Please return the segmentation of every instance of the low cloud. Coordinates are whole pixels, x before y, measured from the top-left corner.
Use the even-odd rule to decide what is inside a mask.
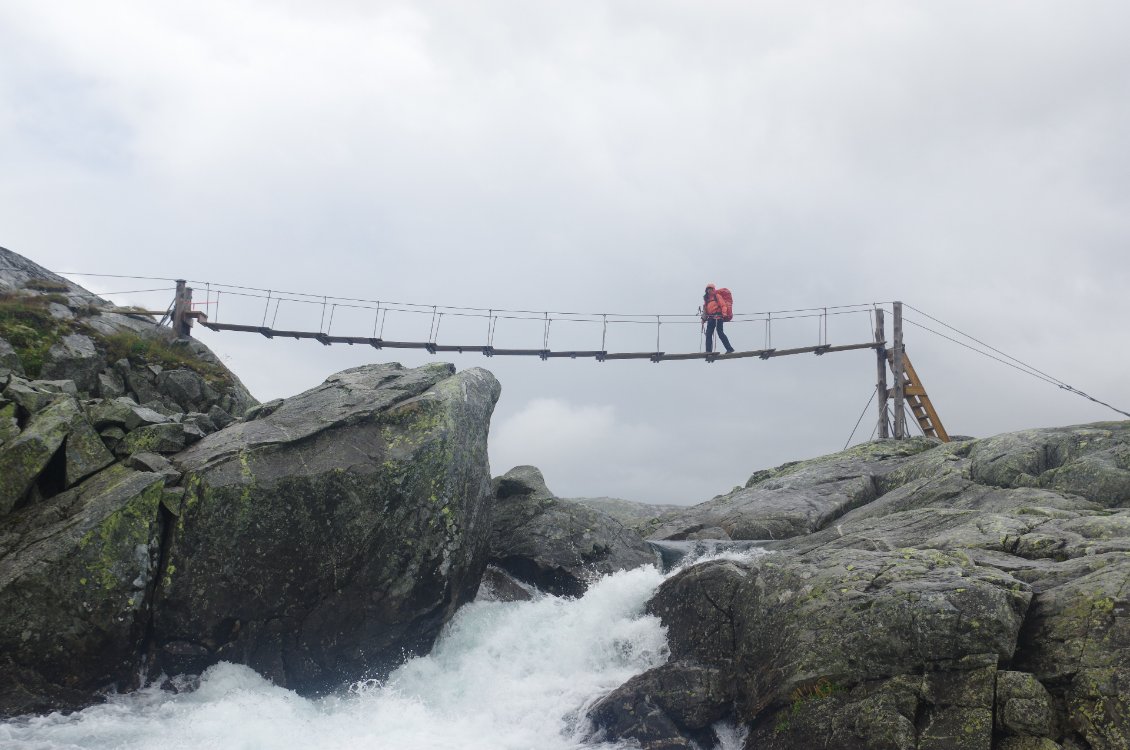
[[[578,404],[555,398],[534,398],[510,416],[497,421],[492,428],[490,451],[492,471],[500,475],[516,465],[531,464],[541,469],[551,490],[559,496],[616,496],[647,502],[687,502],[700,499],[701,491],[692,490],[692,477],[670,477],[658,483],[655,476],[664,472],[663,467],[651,463],[647,482],[638,475],[640,465],[649,464],[645,457],[660,455],[664,437],[662,431],[650,425],[621,418],[615,406],[607,404]],[[640,497],[640,492],[658,485],[667,487],[662,497]],[[692,493],[687,498],[680,490]]]
[[[906,345],[949,432],[983,436],[1007,430],[1113,418],[1110,410],[957,346],[927,314],[1126,410],[1130,349],[1115,345],[1130,314],[1129,214],[1130,48],[1124,43],[1130,4],[1109,0],[1069,6],[1061,2],[838,3],[533,3],[514,0],[306,4],[205,0],[190,7],[107,0],[101,3],[0,3],[0,243],[54,270],[190,279],[208,299],[207,282],[335,297],[516,310],[693,315],[708,280],[732,288],[738,313],[900,300],[908,303]],[[859,353],[706,363],[593,362],[457,355],[457,366],[488,366],[503,384],[491,449],[496,474],[520,463],[538,464],[559,496],[614,495],[644,501],[696,502],[743,482],[753,470],[841,449],[858,420],[857,442],[874,430],[874,356]],[[260,400],[292,395],[347,367],[396,358],[408,367],[434,361],[428,354],[198,330]],[[220,321],[376,336],[372,311],[275,301],[225,292],[208,311]],[[585,325],[557,320],[548,348],[696,351],[699,325]],[[816,319],[774,317],[771,339],[759,324],[734,322],[727,332],[738,350],[818,344]],[[506,319],[494,330],[498,347],[541,348],[544,322]],[[436,338],[443,344],[486,344],[486,320],[448,316]],[[824,333],[834,345],[870,340],[868,314],[834,315]],[[433,316],[397,313],[380,328],[388,340],[425,340]],[[123,278],[91,287],[108,293],[162,285]],[[171,294],[110,296],[160,310]]]

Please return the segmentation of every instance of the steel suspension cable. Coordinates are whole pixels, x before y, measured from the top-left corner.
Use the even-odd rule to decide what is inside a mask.
[[[934,322],[986,348],[1027,369],[1059,384],[1064,384],[1060,380],[1029,365],[982,341],[953,327],[948,324],[909,304],[904,304],[907,308],[915,311]]]
[[[871,389],[871,395],[869,399],[844,446],[844,451],[848,448],[854,435],[876,395],[877,389]]]
[[[385,301],[383,305],[397,305],[413,308],[421,308],[420,312],[431,312],[435,307],[447,311],[465,311],[479,313],[478,317],[489,317],[491,313],[501,312],[514,314],[542,316],[547,313],[554,316],[583,316],[590,318],[598,318],[602,316],[645,319],[636,321],[609,321],[614,322],[644,322],[651,324],[655,313],[588,313],[572,311],[549,311],[516,309],[510,310],[473,307],[469,306],[452,306],[418,303]],[[819,317],[831,314],[847,314],[872,308],[877,305],[891,304],[887,302],[861,303],[771,311],[759,311],[735,315],[735,320],[740,319],[744,322],[756,321],[765,315],[787,315],[799,313],[810,313],[794,317]],[[287,300],[326,304],[326,300],[332,299],[338,302],[359,302],[371,304],[382,304],[378,300],[358,298],[340,297],[329,295],[281,290],[200,280],[185,280],[189,283],[221,288],[228,290],[236,290],[267,293],[272,296],[287,295],[310,298],[309,300]],[[58,275],[106,278],[139,279],[177,282],[177,278],[64,271]],[[696,322],[699,314],[661,314],[662,318],[693,318]]]
[[[972,351],[1001,363],[1044,382],[1080,396],[1129,418],[1130,412],[1118,408],[1106,402],[1096,398],[1058,379],[1044,373],[1023,363],[996,349],[967,336],[978,343],[999,353],[1008,360],[989,354],[954,338],[941,333],[921,324],[909,319],[904,316],[903,321],[966,348]],[[943,323],[946,327],[966,337],[966,335]],[[915,310],[924,315],[920,310]]]

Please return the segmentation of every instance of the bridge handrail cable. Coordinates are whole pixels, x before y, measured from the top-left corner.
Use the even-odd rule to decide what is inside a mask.
[[[234,296],[277,299],[312,304],[336,303],[339,307],[349,303],[361,303],[354,306],[361,309],[389,309],[396,312],[432,313],[435,309],[450,315],[459,314],[466,317],[497,317],[503,319],[541,319],[546,315],[556,316],[554,320],[568,320],[567,316],[575,316],[578,322],[589,322],[606,316],[612,318],[647,318],[643,321],[619,320],[614,322],[644,322],[653,325],[656,317],[675,322],[680,318],[687,318],[689,322],[698,322],[699,314],[677,313],[670,314],[593,312],[513,309],[493,307],[455,306],[347,297],[272,289],[200,280],[187,280],[188,284],[204,285],[215,291]],[[791,319],[866,311],[891,302],[869,302],[862,303],[743,313],[735,314],[734,321],[760,321],[771,315],[775,319]],[[162,281],[179,281],[174,278],[65,271],[60,275]]]

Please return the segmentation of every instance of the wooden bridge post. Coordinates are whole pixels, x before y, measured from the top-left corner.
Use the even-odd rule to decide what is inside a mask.
[[[893,393],[894,397],[894,438],[903,439],[907,437],[905,414],[905,402],[904,381],[905,377],[902,308],[902,302],[896,300],[893,304],[893,341],[891,367],[894,383]]]
[[[887,376],[887,351],[885,345],[885,312],[881,309],[876,309],[874,340],[879,345],[876,350],[877,358],[877,366],[878,428],[878,437],[884,439],[889,437],[889,428],[887,418],[888,395]]]
[[[186,281],[182,279],[177,281],[172,324],[173,330],[177,338],[189,338],[191,334],[191,318],[189,314],[192,307],[192,289],[186,286]]]

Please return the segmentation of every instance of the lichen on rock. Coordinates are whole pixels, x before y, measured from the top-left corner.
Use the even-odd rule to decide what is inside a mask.
[[[351,679],[387,672],[407,654],[426,649],[458,606],[473,596],[485,566],[491,500],[485,435],[500,387],[491,374],[475,369],[456,374],[449,364],[409,370],[394,364],[350,369],[256,417],[213,434],[174,457],[185,490],[168,559],[170,570],[158,599],[155,633],[160,666],[173,672],[196,672],[221,659],[248,664],[281,685],[315,692]]]
[[[1130,674],[1130,423],[1100,423],[1017,433],[883,456],[885,442],[849,455],[837,454],[756,473],[745,488],[667,519],[666,535],[717,522],[728,533],[741,527],[743,514],[766,529],[766,519],[802,519],[787,538],[762,543],[774,553],[745,562],[726,560],[697,564],[664,583],[649,605],[669,629],[673,665],[713,665],[736,686],[731,718],[750,727],[747,747],[799,750],[808,747],[1035,749],[1062,747],[1127,748]],[[654,709],[645,725],[601,714],[600,723],[616,735],[678,748],[694,738],[666,709]],[[813,501],[834,513],[813,522]],[[644,696],[630,691],[619,702],[628,707]]]
[[[6,676],[0,689],[0,708],[6,714],[83,707],[102,690],[135,688],[161,529],[158,507],[165,479],[159,474],[139,472],[117,465],[99,472],[75,488],[6,518],[5,528],[13,540],[0,551],[0,627],[0,671]]]

